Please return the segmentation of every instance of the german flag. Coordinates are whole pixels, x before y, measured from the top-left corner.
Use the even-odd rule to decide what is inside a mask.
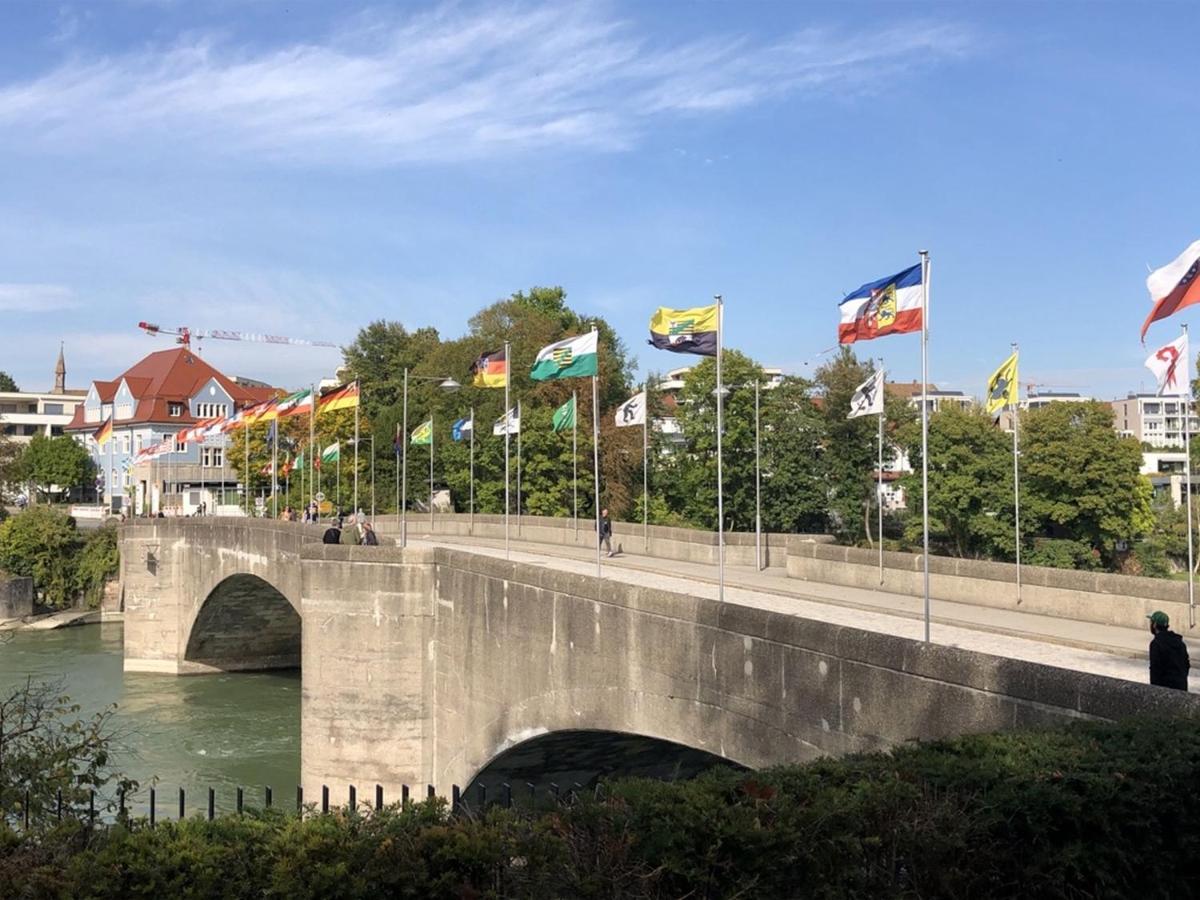
[[[93,437],[99,448],[103,448],[112,435],[113,429],[113,421],[111,415],[100,428],[94,433]]]
[[[473,385],[477,387],[494,388],[503,388],[507,385],[508,375],[508,364],[504,348],[483,353],[470,367],[470,373],[473,377]]]
[[[318,406],[318,413],[355,408],[359,406],[360,392],[358,380],[335,388],[321,396]]]

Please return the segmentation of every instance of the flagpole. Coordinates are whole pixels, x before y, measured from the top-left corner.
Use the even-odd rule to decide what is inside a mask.
[[[879,582],[881,586],[884,582],[883,535],[883,469],[884,407],[883,399],[885,395],[884,379],[880,378],[879,389],[881,393],[880,404],[880,411],[878,417],[878,454],[877,477],[877,495]],[[883,371],[883,361],[881,357],[879,361],[880,371]]]
[[[1192,413],[1192,391],[1189,377],[1190,361],[1185,358],[1184,377],[1188,387],[1185,400],[1184,430],[1185,436],[1185,481],[1186,493],[1188,556],[1188,583],[1189,627],[1194,627],[1196,623],[1194,588],[1194,567],[1192,496],[1192,465],[1190,453],[1190,428]],[[1187,347],[1188,325],[1184,324],[1182,329],[1185,340],[1185,347]]]
[[[724,597],[725,565],[724,542],[722,451],[723,409],[722,357],[723,339],[723,299],[721,295],[714,295],[717,307],[717,346],[716,361],[717,403],[716,441],[717,449],[718,551],[718,601],[723,602]]]
[[[578,412],[577,397],[577,390],[573,390],[572,401],[573,475],[573,515],[576,540],[578,540],[579,523],[578,518],[578,462],[577,429]]]
[[[922,380],[922,416],[921,421],[922,443],[922,492],[923,540],[923,581],[924,641],[930,642],[930,587],[929,564],[929,505],[928,482],[928,423],[929,413],[928,390],[928,354],[927,350],[928,336],[930,260],[928,251],[923,249],[919,253],[921,259],[923,296],[922,311],[921,350]]]
[[[522,518],[521,511],[521,487],[522,437],[521,435],[522,429],[520,425],[521,415],[521,402],[518,398],[517,405],[517,413],[516,420],[518,424],[517,441],[516,511],[517,531],[519,537],[521,533]]]
[[[109,444],[108,459],[108,483],[106,486],[106,490],[108,497],[108,513],[113,512],[114,486],[113,481],[114,477],[113,472],[113,435],[110,427],[110,431],[106,442]],[[37,496],[34,492],[30,491],[30,496]],[[110,413],[110,423],[112,418]]]
[[[396,435],[393,441],[395,473],[395,500],[397,511],[397,522],[399,526],[401,519],[400,482],[400,460],[402,433],[399,422],[396,425]]]
[[[599,442],[600,434],[598,412],[598,376],[593,374],[592,379],[593,419],[593,447],[595,532],[597,579],[602,577],[600,521],[601,514],[600,497]]]
[[[647,554],[649,550],[648,519],[648,432],[649,410],[649,383],[647,378],[644,382],[643,397],[643,517],[644,549]]]
[[[430,427],[430,450],[429,473],[430,496],[429,503],[430,529],[431,535],[434,530],[434,454],[435,440],[433,424],[435,419],[432,410],[429,419]]]
[[[353,489],[353,511],[356,518],[359,507],[358,498],[359,494],[359,449],[360,427],[360,415],[359,404],[361,400],[361,387],[356,379],[356,399],[354,427],[354,466]]]
[[[505,341],[504,345],[505,359],[505,398],[504,405],[505,475],[505,508],[504,515],[505,537],[505,551],[506,559],[510,558],[510,534],[509,530],[510,516],[510,423],[509,413],[510,405],[510,386],[513,369],[511,362],[510,341]]]
[[[204,503],[205,484],[204,461],[204,456],[205,442],[207,439],[207,435],[201,435],[199,443],[198,455],[200,466],[200,503]]]
[[[761,526],[761,454],[760,431],[760,382],[757,377],[754,384],[755,392],[755,495],[756,571],[762,571]]]
[[[373,523],[376,516],[376,492],[375,469],[375,457],[374,428],[371,435],[371,464],[370,468],[371,476],[371,519]]]
[[[278,452],[278,417],[273,422],[274,440],[272,454],[272,464],[273,518],[278,520],[278,466],[277,462]]]
[[[243,424],[243,428],[245,436],[245,478],[244,503],[244,512],[246,517],[249,517],[250,481],[250,432],[249,434],[250,426],[248,417]]]
[[[340,473],[340,460],[341,456],[340,449],[340,438],[337,442],[337,454],[335,466],[335,475],[336,481],[335,494],[335,498],[338,509],[337,512],[340,516],[342,509],[340,502],[340,488],[341,484]]]
[[[407,500],[407,456],[410,437],[407,425],[408,393],[408,379],[409,371],[406,366],[404,373],[402,413],[402,442],[401,446],[402,460],[400,480],[400,501],[399,506],[401,539],[401,548],[406,547],[407,541],[407,518],[406,514]]]
[[[315,501],[316,488],[315,481],[315,473],[316,469],[314,456],[315,432],[315,418],[319,398],[315,384],[310,384],[311,399],[310,412],[310,424],[308,466],[308,488],[311,502]],[[317,511],[319,517],[319,505]]]
[[[1018,382],[1014,395],[1014,401],[1011,405],[1011,410],[1013,417],[1013,463],[1014,485],[1014,518],[1015,540],[1016,583],[1017,602],[1022,603],[1021,557],[1020,504],[1019,479],[1019,395],[1020,387]],[[1011,346],[1014,355],[1018,354],[1018,344],[1014,341]],[[1014,378],[1018,369],[1014,368]]]
[[[474,463],[475,459],[474,454],[474,423],[475,411],[473,405],[470,410],[470,438],[469,461],[470,491],[469,512],[469,533],[473,535],[473,523],[475,507],[475,484]]]

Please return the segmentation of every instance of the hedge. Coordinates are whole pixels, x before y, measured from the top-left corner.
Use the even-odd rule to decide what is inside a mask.
[[[1200,720],[1150,719],[971,737],[752,773],[715,770],[689,782],[621,781],[560,807],[536,811],[499,808],[451,815],[441,800],[377,812],[297,816],[272,811],[148,827],[141,821],[89,833],[71,824],[25,834],[0,827],[0,895],[6,898],[313,898],[747,898],[972,898],[1192,897],[1200,894]]]

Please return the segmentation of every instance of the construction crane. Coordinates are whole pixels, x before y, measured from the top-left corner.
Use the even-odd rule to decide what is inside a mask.
[[[200,352],[200,342],[205,338],[213,338],[222,340],[256,342],[286,345],[336,348],[338,345],[325,341],[313,341],[274,335],[246,333],[226,330],[195,330],[185,326],[174,328],[165,328],[156,324],[140,321],[137,326],[150,335],[175,335],[177,343],[190,350],[193,337],[197,342],[197,352]]]

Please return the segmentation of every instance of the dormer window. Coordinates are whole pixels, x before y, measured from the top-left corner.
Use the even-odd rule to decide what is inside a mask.
[[[172,417],[181,417],[183,414],[183,404],[175,402],[168,402],[168,414]]]

